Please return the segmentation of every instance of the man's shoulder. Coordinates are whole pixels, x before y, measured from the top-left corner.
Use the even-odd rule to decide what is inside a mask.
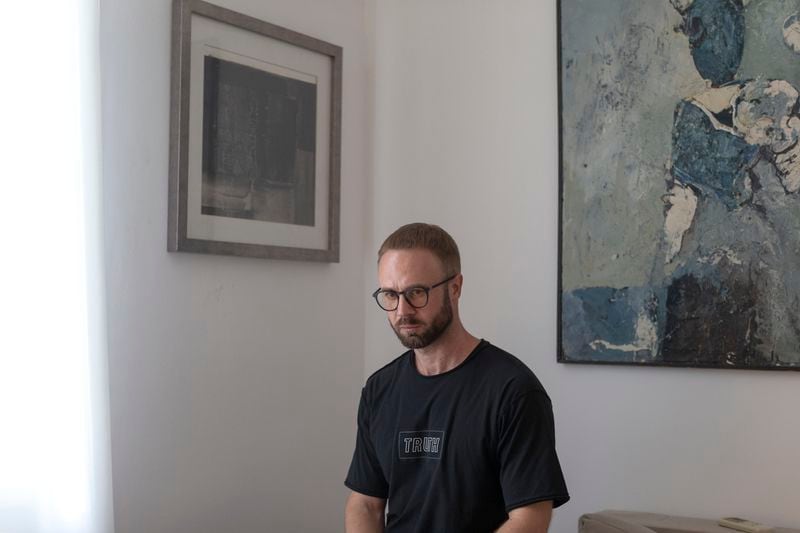
[[[531,368],[519,358],[505,350],[487,342],[479,360],[480,370],[504,388],[509,393],[516,395],[534,391],[545,392],[545,389]]]
[[[407,362],[410,351],[406,351],[382,367],[375,371],[367,378],[365,386],[366,390],[374,391],[384,389],[396,380],[404,364]]]

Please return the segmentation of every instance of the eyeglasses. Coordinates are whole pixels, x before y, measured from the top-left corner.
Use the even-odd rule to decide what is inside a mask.
[[[400,295],[404,297],[408,304],[417,309],[425,307],[428,303],[429,295],[429,291],[454,279],[458,275],[455,274],[442,281],[428,287],[422,286],[416,286],[410,287],[402,291],[396,291],[388,289],[378,289],[371,295],[383,310],[388,311],[393,311],[397,309],[399,305]]]

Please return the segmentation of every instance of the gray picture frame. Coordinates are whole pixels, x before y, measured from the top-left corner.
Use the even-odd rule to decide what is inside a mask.
[[[340,224],[340,197],[342,75],[343,51],[341,47],[246,15],[199,0],[174,0],[172,26],[169,195],[168,224],[168,251],[232,255],[237,256],[300,261],[339,262]],[[235,239],[198,238],[189,232],[190,210],[200,211],[202,201],[190,200],[190,127],[196,127],[204,117],[190,101],[190,85],[192,81],[192,32],[193,22],[198,16],[224,25],[232,31],[253,34],[268,44],[277,41],[320,56],[330,62],[330,102],[314,108],[314,126],[320,118],[328,128],[321,140],[330,142],[324,151],[327,157],[314,159],[314,165],[326,165],[327,209],[322,211],[327,215],[303,224],[318,227],[326,243],[318,248],[300,244],[239,242]],[[259,221],[248,221],[249,227],[258,229]],[[278,65],[287,71],[294,70],[295,65]],[[202,145],[202,158],[206,157],[206,146]],[[314,142],[319,143],[320,139],[316,136]]]

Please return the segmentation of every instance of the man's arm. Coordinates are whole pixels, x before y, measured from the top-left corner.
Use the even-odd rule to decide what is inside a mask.
[[[386,501],[387,500],[366,495],[353,491],[347,500],[345,512],[345,529],[346,533],[384,533],[385,520],[384,516]]]
[[[509,518],[495,533],[546,533],[548,529],[552,513],[552,501],[542,501],[514,509],[509,514]]]

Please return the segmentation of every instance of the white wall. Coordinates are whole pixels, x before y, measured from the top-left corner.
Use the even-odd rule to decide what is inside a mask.
[[[356,404],[363,378],[401,351],[373,302],[357,298],[374,288],[374,251],[384,236],[400,224],[418,219],[436,222],[451,230],[462,249],[466,285],[461,307],[468,328],[525,359],[546,385],[555,403],[559,448],[573,500],[556,513],[552,532],[574,532],[579,514],[604,508],[623,508],[713,517],[733,513],[776,524],[799,524],[800,469],[797,374],[566,366],[555,363],[557,212],[555,9],[553,1],[419,0],[216,0],[223,5],[344,46],[345,53],[342,194],[342,262],[336,266],[166,252],[170,8],[168,0],[103,0],[101,21],[110,391],[116,533],[250,531],[339,531],[345,490],[341,485],[352,450]]]
[[[557,97],[555,1],[419,0],[374,1],[375,67],[373,230],[369,238],[365,290],[376,285],[373,252],[385,236],[398,225],[417,220],[437,222],[452,232],[461,247],[465,280],[462,313],[468,328],[519,356],[534,369],[549,391],[555,407],[559,451],[573,500],[555,514],[552,532],[576,532],[579,514],[607,508],[628,509],[711,517],[734,514],[773,524],[800,525],[800,472],[799,376],[794,373],[557,365],[556,360],[557,203]],[[373,372],[401,351],[380,314],[369,301],[366,318],[366,374]]]
[[[103,89],[104,192],[108,281],[110,404],[116,533],[153,533],[243,531],[333,532],[343,524],[344,478],[354,443],[355,415],[363,372],[364,307],[358,296],[362,288],[369,137],[366,41],[363,0],[216,0],[219,4],[345,47],[342,181],[341,262],[333,265],[259,260],[194,254],[174,254],[166,252],[171,1],[167,0],[103,0],[101,22]]]

